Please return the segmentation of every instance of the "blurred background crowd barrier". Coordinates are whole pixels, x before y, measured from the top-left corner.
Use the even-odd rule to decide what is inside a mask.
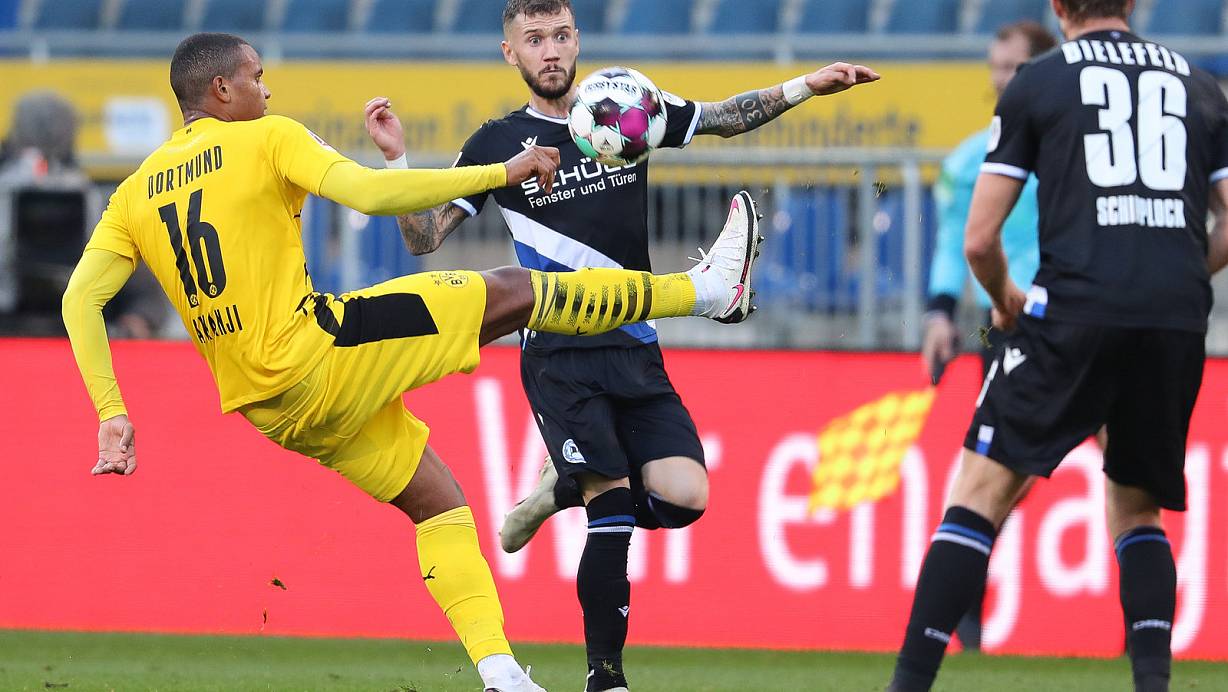
[[[744,187],[760,196],[769,238],[760,272],[760,312],[755,330],[721,330],[714,325],[662,324],[665,343],[682,346],[907,350],[917,349],[936,225],[932,188],[943,156],[989,121],[994,99],[983,57],[994,30],[1008,22],[1032,18],[1057,31],[1045,0],[573,0],[582,34],[581,75],[608,63],[627,63],[644,71],[664,89],[693,100],[714,100],[775,83],[839,58],[871,63],[886,79],[847,98],[815,100],[750,135],[730,140],[700,136],[686,151],[659,151],[652,160],[649,211],[655,269],[677,269],[719,229],[728,195]],[[449,166],[466,137],[485,121],[522,105],[525,86],[499,54],[502,0],[0,0],[0,203],[0,334],[56,334],[59,329],[56,297],[109,192],[179,125],[178,113],[166,82],[166,60],[181,37],[194,30],[241,33],[262,52],[273,97],[269,111],[300,119],[342,152],[364,163],[381,165],[362,127],[361,107],[370,96],[389,95],[405,124],[411,160],[418,165]],[[417,259],[406,252],[392,219],[365,217],[313,198],[303,216],[311,272],[319,289],[337,292],[426,268],[493,267],[515,261],[496,206],[454,234],[437,254]],[[1139,33],[1162,41],[1221,77],[1228,77],[1228,3],[1223,0],[1140,0],[1133,21]],[[137,280],[108,315],[119,336],[183,336],[153,284]],[[1228,355],[1228,307],[1216,307],[1207,346],[1212,354]],[[971,335],[983,317],[967,307],[961,321]],[[44,124],[34,139],[25,131]]]

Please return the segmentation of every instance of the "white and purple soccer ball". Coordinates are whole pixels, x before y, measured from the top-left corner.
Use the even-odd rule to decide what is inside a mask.
[[[662,142],[666,129],[666,111],[662,94],[652,81],[638,71],[623,67],[608,67],[594,73],[579,83],[576,100],[571,109],[568,124],[573,139],[585,155],[607,165],[620,166],[641,162]]]

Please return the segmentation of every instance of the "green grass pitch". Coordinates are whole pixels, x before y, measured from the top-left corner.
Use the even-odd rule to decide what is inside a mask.
[[[246,690],[357,690],[381,692],[440,692],[481,690],[480,682],[459,645],[386,640],[356,640],[59,633],[0,631],[0,690],[180,690],[192,692]],[[627,650],[628,669],[635,692],[799,691],[828,690],[839,691],[882,690],[890,673],[892,656],[871,654],[636,648]],[[1037,690],[1118,691],[1132,688],[1126,660],[1045,659],[954,655],[947,662],[935,690],[1008,692]],[[583,651],[577,646],[518,645],[518,658],[533,666],[534,678],[553,692],[578,692],[583,689]],[[1228,690],[1228,665],[1199,662],[1176,663],[1173,690]]]

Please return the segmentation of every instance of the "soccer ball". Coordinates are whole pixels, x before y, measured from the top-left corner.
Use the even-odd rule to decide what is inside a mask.
[[[610,67],[595,72],[580,83],[576,100],[571,109],[568,124],[573,139],[585,155],[607,165],[622,166],[641,162],[662,142],[666,129],[666,112],[662,95],[653,82],[636,70],[623,67]]]

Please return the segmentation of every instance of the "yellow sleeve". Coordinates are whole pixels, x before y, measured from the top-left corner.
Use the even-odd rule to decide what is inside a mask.
[[[136,261],[110,250],[98,249],[91,241],[71,277],[62,301],[62,314],[76,361],[101,422],[127,412],[114,375],[105,325],[102,314],[103,307],[123,286],[135,271]]]
[[[507,185],[507,171],[503,163],[480,166],[470,166],[447,169],[399,169],[373,170],[347,160],[330,167],[320,186],[319,195],[368,215],[399,215],[430,209],[458,199]]]
[[[130,259],[134,263],[140,256],[134,240],[129,232],[126,221],[127,211],[126,204],[125,187],[122,183],[111,198],[87,245],[87,249],[106,250]]]
[[[349,160],[297,121],[281,116],[266,116],[259,121],[267,127],[266,138],[269,156],[274,170],[285,180],[312,194],[320,195],[320,186],[327,172],[334,164]]]

